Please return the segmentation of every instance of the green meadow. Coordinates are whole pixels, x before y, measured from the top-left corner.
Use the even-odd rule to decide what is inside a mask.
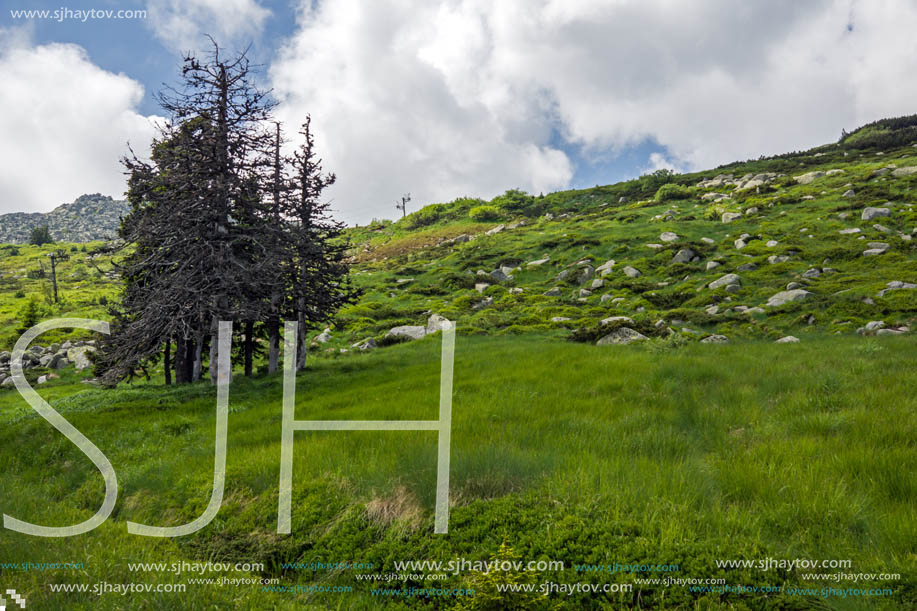
[[[917,366],[914,337],[821,337],[801,344],[739,342],[723,345],[650,341],[638,346],[601,347],[534,336],[492,338],[458,334],[456,348],[451,460],[451,517],[448,535],[432,534],[437,440],[433,432],[296,432],[292,535],[276,534],[282,383],[281,376],[237,377],[231,384],[226,488],[222,508],[213,523],[189,537],[153,539],[127,534],[125,521],[172,526],[192,521],[206,508],[212,486],[215,391],[211,386],[169,387],[146,382],[105,390],[88,387],[74,371],[38,388],[40,393],[109,457],[118,475],[119,497],[113,516],[93,533],[70,538],[40,539],[5,530],[0,538],[0,554],[6,562],[83,562],[80,570],[2,571],[3,586],[17,588],[36,609],[380,608],[561,609],[633,607],[659,609],[902,609],[917,606],[917,452]],[[296,419],[436,419],[439,390],[439,336],[347,358],[315,359],[297,378]],[[89,460],[29,407],[14,389],[0,389],[3,514],[43,525],[61,526],[82,521],[94,513],[105,495],[101,477]],[[357,573],[395,573],[394,561],[512,558],[564,561],[564,571],[503,573],[499,580],[521,583],[631,583],[633,591],[594,595],[505,594],[497,591],[494,580],[469,571],[449,576],[446,581],[408,582],[402,587],[473,588],[477,595],[466,598],[376,596]],[[277,577],[280,586],[310,585],[350,587],[352,592],[268,592],[260,585],[214,587],[189,584],[185,593],[102,595],[51,592],[50,583],[187,583],[188,574],[130,572],[128,562],[182,562],[263,563],[260,573],[209,573],[203,577]],[[850,559],[849,573],[898,573],[890,596],[828,597],[789,594],[789,588],[856,587],[852,584],[805,579],[802,570],[719,568],[716,561],[765,558]],[[678,564],[677,578],[723,578],[728,586],[781,586],[782,593],[705,593],[636,582],[660,574],[577,572],[573,564]],[[284,570],[283,563],[370,562],[374,570]]]

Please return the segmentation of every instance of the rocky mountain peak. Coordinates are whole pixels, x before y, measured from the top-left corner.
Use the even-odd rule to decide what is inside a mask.
[[[72,242],[87,242],[112,238],[116,235],[121,219],[129,210],[129,204],[123,200],[116,200],[109,196],[96,193],[80,195],[74,202],[62,204],[48,213],[12,213],[0,215],[0,243],[22,244],[28,242],[30,231],[34,228],[47,224],[55,241]]]

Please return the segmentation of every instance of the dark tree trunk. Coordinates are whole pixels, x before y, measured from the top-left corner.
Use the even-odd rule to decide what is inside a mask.
[[[168,338],[164,346],[164,381],[165,385],[171,385],[172,381],[171,370],[171,338]]]
[[[193,343],[191,350],[191,362],[193,363],[191,377],[192,382],[200,382],[202,375],[202,354],[205,338],[203,335],[199,335],[197,339]]]
[[[269,373],[274,373],[278,370],[280,337],[280,326],[278,316],[272,315],[268,321],[269,337],[268,372]]]
[[[186,380],[189,384],[194,381],[194,369],[195,343],[192,338],[187,338],[185,344],[186,353],[185,364],[185,374]]]
[[[209,376],[211,384],[216,384],[218,376],[218,364],[220,356],[219,353],[219,343],[217,338],[218,330],[218,322],[216,317],[214,317],[211,324],[211,337],[209,355]]]
[[[246,321],[244,331],[245,335],[244,340],[244,372],[245,376],[250,377],[252,376],[253,364],[253,354],[254,340],[253,336],[254,326],[254,321]]]
[[[306,330],[305,319],[302,314],[298,314],[297,337],[296,371],[301,371],[305,366],[307,350],[306,340]]]
[[[190,382],[188,355],[187,347],[188,341],[181,335],[177,335],[176,340],[175,369],[176,384],[185,384]]]
[[[175,378],[176,384],[186,384],[193,381],[193,370],[194,342],[189,338],[183,337],[179,335],[176,340],[175,367]]]

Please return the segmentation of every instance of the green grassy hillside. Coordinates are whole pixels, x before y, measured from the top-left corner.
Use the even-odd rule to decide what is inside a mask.
[[[340,349],[371,336],[380,341],[392,326],[425,324],[430,312],[458,321],[460,333],[512,334],[536,332],[593,341],[609,328],[598,323],[612,316],[630,317],[628,324],[648,337],[698,339],[716,333],[730,338],[773,339],[789,334],[801,337],[854,332],[868,321],[883,321],[888,328],[909,327],[917,309],[913,289],[884,291],[890,282],[917,284],[917,210],[917,148],[907,135],[916,127],[903,120],[887,120],[856,130],[842,144],[685,175],[650,175],[625,183],[533,197],[513,190],[489,203],[467,198],[428,206],[395,223],[385,221],[348,229],[347,238],[353,243],[354,281],[367,292],[359,303],[340,312],[325,350]],[[105,309],[96,306],[115,295],[113,282],[91,266],[81,246],[59,273],[65,301],[61,306],[48,307],[49,280],[26,278],[38,272],[39,260],[57,246],[18,247],[19,256],[0,256],[0,336],[9,347],[20,324],[22,304],[34,295],[46,305],[45,314],[82,313],[95,316]],[[768,308],[767,301],[791,283],[810,293],[807,300]],[[728,274],[738,274],[738,287],[710,289],[708,284]],[[862,220],[869,207],[887,210],[888,215]],[[812,173],[825,173],[802,185],[794,177]],[[495,280],[490,274],[502,267],[512,279]],[[629,267],[640,272],[631,278],[622,271]],[[740,216],[725,224],[724,213]],[[600,266],[615,261],[604,276]],[[714,177],[732,176],[719,185]]]
[[[84,244],[57,243],[40,246],[26,245],[0,245],[0,348],[10,350],[18,337],[30,306],[38,320],[67,317],[107,318],[107,303],[118,298],[121,282],[106,275],[112,269],[107,261],[93,259],[92,251],[103,244],[97,242]],[[54,304],[49,255],[61,250],[70,258],[56,263],[60,301]],[[43,342],[77,335],[61,331],[43,336]]]
[[[833,333],[852,334],[867,321],[882,320],[890,327],[910,325],[916,311],[913,289],[884,291],[890,282],[917,283],[914,232],[917,228],[917,173],[875,175],[891,163],[903,168],[917,166],[917,148],[906,147],[880,155],[861,153],[833,158],[805,156],[766,185],[736,192],[732,187],[686,187],[683,199],[658,201],[650,197],[627,202],[618,201],[640,186],[624,184],[534,198],[531,204],[541,213],[530,218],[503,212],[500,233],[486,235],[498,222],[483,225],[460,219],[465,200],[446,206],[440,221],[411,231],[412,217],[394,224],[353,230],[358,262],[356,277],[368,293],[360,303],[342,312],[337,324],[344,344],[401,324],[424,324],[426,312],[434,312],[459,321],[460,330],[471,333],[504,334],[552,332],[594,340],[600,335],[599,321],[612,316],[628,316],[646,336],[700,338],[715,333],[735,338],[774,339],[790,333],[802,338]],[[806,301],[768,308],[769,299],[792,283],[811,293]],[[732,272],[740,276],[737,292],[709,288],[708,284]],[[772,170],[766,161],[729,169],[735,177]],[[677,184],[696,185],[716,175],[712,172],[676,177]],[[888,208],[889,216],[861,220],[866,207]],[[792,176],[842,170],[801,185]],[[504,266],[513,279],[497,282],[489,273]],[[615,262],[607,276],[592,270],[611,260]],[[447,240],[463,233],[475,239],[458,245]],[[729,223],[722,222],[724,212],[742,215]],[[676,254],[689,250],[694,260],[680,261]],[[622,271],[629,266],[641,273],[633,279]],[[874,246],[882,254],[863,255]],[[709,194],[729,195],[714,201]],[[543,294],[556,287],[557,296]]]
[[[354,282],[365,291],[359,302],[340,311],[327,335],[316,328],[307,367],[298,377],[297,419],[434,419],[438,403],[439,334],[408,342],[388,333],[395,326],[423,326],[434,313],[457,321],[451,484],[452,512],[448,536],[432,535],[437,438],[426,432],[298,432],[296,438],[292,535],[276,535],[281,416],[281,377],[236,375],[231,388],[226,493],[215,522],[194,535],[166,540],[127,535],[125,521],[167,526],[189,522],[207,506],[212,478],[215,391],[208,384],[165,388],[159,376],[106,391],[85,383],[92,373],[65,368],[37,390],[109,456],[119,477],[119,500],[111,519],[87,536],[41,540],[2,530],[0,583],[26,593],[31,609],[410,608],[896,609],[917,607],[917,480],[914,319],[917,315],[917,178],[916,119],[907,118],[866,125],[835,145],[683,175],[660,173],[613,185],[534,196],[511,190],[489,202],[466,198],[424,208],[396,222],[380,221],[349,229]],[[0,385],[0,474],[6,515],[46,525],[65,525],[89,518],[103,499],[102,479],[84,455],[32,411],[12,387]],[[0,247],[0,350],[9,348],[29,321],[69,316],[104,318],[120,287],[106,260],[91,254],[97,244]],[[485,575],[471,571],[373,584],[359,575],[396,573],[395,561],[505,558],[564,561],[565,569]],[[725,585],[770,587],[769,593],[709,592],[642,582],[660,574],[579,572],[573,564],[678,564],[678,579],[725,579]],[[262,570],[210,573],[201,577],[279,579],[272,585],[200,585],[170,571],[131,572],[128,562],[182,562],[263,563]],[[721,568],[718,560],[849,559],[845,573],[896,573],[900,578],[865,582],[809,576],[800,569]],[[185,584],[187,593],[129,594],[54,593],[52,585],[101,583]],[[632,584],[632,591],[601,594],[505,594],[497,584]],[[398,596],[381,588],[474,588],[475,597]],[[373,569],[327,571],[284,567],[296,562],[364,562]],[[48,254],[60,248],[71,256],[57,267],[61,303],[51,303]],[[649,339],[627,346],[594,345],[625,327]],[[16,570],[16,562],[80,562],[80,569]],[[882,595],[819,594],[828,588],[889,588]],[[777,304],[771,298],[793,286],[800,300]],[[41,345],[74,337],[62,331],[41,337]],[[29,369],[30,381],[51,370]],[[774,343],[791,334],[799,344]],[[376,349],[354,347],[372,338]]]

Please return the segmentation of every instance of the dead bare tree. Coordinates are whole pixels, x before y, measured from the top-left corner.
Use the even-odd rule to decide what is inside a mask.
[[[154,142],[149,163],[131,153],[123,162],[128,174],[130,213],[122,220],[119,271],[125,283],[120,305],[113,308],[113,333],[103,341],[96,368],[105,383],[113,384],[162,356],[167,368],[174,366],[176,384],[201,380],[209,347],[208,363],[218,362],[216,327],[219,320],[239,320],[243,339],[240,353],[246,374],[252,375],[258,333],[266,333],[269,339],[269,371],[277,370],[280,320],[289,316],[300,322],[301,333],[330,319],[336,309],[357,296],[347,280],[346,245],[340,237],[343,226],[330,219],[329,204],[320,198],[324,189],[335,181],[334,174],[323,174],[307,119],[302,131],[304,145],[292,156],[281,155],[281,125],[270,129],[272,102],[249,82],[249,65],[244,53],[226,61],[216,43],[207,61],[186,56],[181,89],[168,88],[158,98],[170,117]],[[298,342],[304,349],[297,357],[297,366],[304,366],[306,341]]]
[[[215,42],[210,57],[204,62],[189,54],[184,63],[181,89],[167,88],[158,98],[170,117],[153,145],[150,164],[133,155],[122,160],[129,174],[129,200],[133,209],[122,222],[120,237],[133,250],[122,260],[120,272],[126,284],[117,330],[103,346],[101,368],[110,382],[121,378],[166,338],[176,337],[176,382],[196,381],[202,376],[204,345],[210,344],[210,362],[216,362],[218,342],[209,342],[218,320],[259,319],[263,295],[270,290],[270,277],[260,267],[269,267],[268,246],[262,242],[266,232],[253,230],[263,223],[261,153],[270,144],[270,134],[263,128],[273,108],[266,95],[249,82],[249,64],[244,53],[226,61]]]

